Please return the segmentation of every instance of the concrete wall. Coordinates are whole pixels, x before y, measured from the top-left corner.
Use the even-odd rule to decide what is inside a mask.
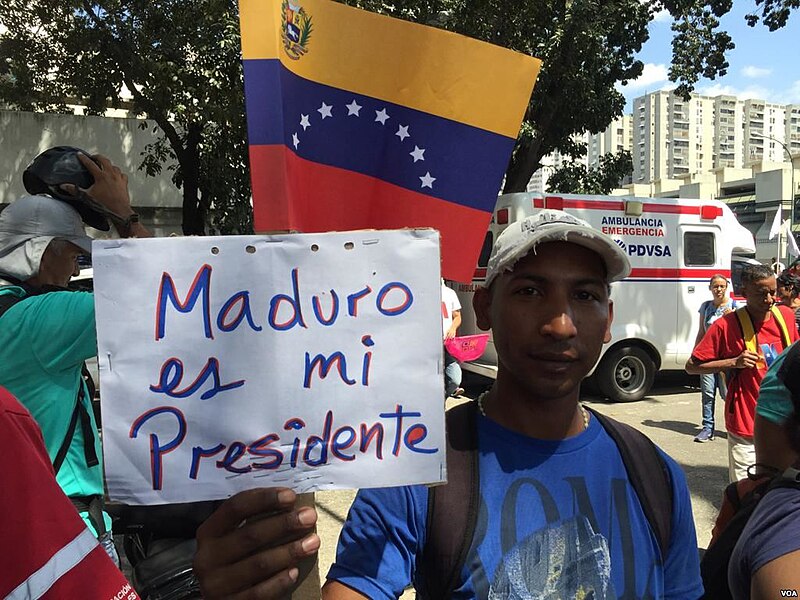
[[[70,145],[79,147],[91,153],[99,153],[108,157],[129,176],[129,186],[132,203],[148,226],[154,227],[158,236],[180,231],[182,195],[170,180],[172,173],[166,164],[158,177],[149,177],[138,168],[142,161],[142,153],[147,144],[157,139],[152,121],[145,130],[139,128],[143,121],[138,119],[72,115],[62,115],[0,110],[0,205],[6,205],[25,193],[22,183],[22,172],[34,157],[47,148],[58,145]]]

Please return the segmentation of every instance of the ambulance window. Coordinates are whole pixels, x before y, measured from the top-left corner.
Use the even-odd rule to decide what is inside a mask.
[[[487,231],[482,248],[480,254],[478,262],[478,267],[487,267],[488,262],[493,244],[493,236],[491,231]]]
[[[686,232],[684,235],[684,264],[687,266],[712,266],[716,263],[715,256],[715,238],[713,232]]]

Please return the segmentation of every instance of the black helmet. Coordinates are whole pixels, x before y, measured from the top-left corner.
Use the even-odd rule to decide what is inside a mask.
[[[23,172],[23,184],[29,194],[40,194],[45,193],[74,207],[80,215],[84,223],[98,230],[108,231],[110,227],[106,216],[91,206],[88,200],[81,196],[71,196],[60,190],[59,185],[68,183],[84,189],[89,188],[94,182],[93,177],[76,156],[78,152],[90,157],[90,154],[76,147],[66,146],[58,146],[49,149],[38,155]]]

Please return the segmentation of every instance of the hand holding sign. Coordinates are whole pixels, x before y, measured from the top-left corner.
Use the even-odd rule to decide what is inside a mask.
[[[193,569],[199,580],[205,600],[228,598],[238,593],[260,598],[282,598],[298,584],[313,564],[313,560],[303,560],[314,556],[319,548],[319,538],[313,531],[317,516],[313,507],[298,508],[296,504],[297,497],[292,491],[284,488],[271,488],[244,491],[227,500],[197,531],[197,549]]]

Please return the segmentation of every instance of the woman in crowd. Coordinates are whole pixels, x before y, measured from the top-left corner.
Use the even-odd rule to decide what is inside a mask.
[[[699,310],[700,318],[699,327],[694,346],[700,342],[708,328],[716,319],[736,308],[736,302],[727,295],[728,281],[726,277],[720,274],[715,274],[710,280],[709,289],[712,293],[712,299],[702,303]],[[694,439],[695,442],[706,442],[714,439],[714,410],[717,389],[723,401],[727,391],[723,373],[701,374],[702,424],[702,429]]]
[[[794,272],[787,269],[782,272],[777,278],[777,292],[780,299],[780,303],[792,309],[795,313],[795,322],[800,332],[800,301],[800,277]]]

